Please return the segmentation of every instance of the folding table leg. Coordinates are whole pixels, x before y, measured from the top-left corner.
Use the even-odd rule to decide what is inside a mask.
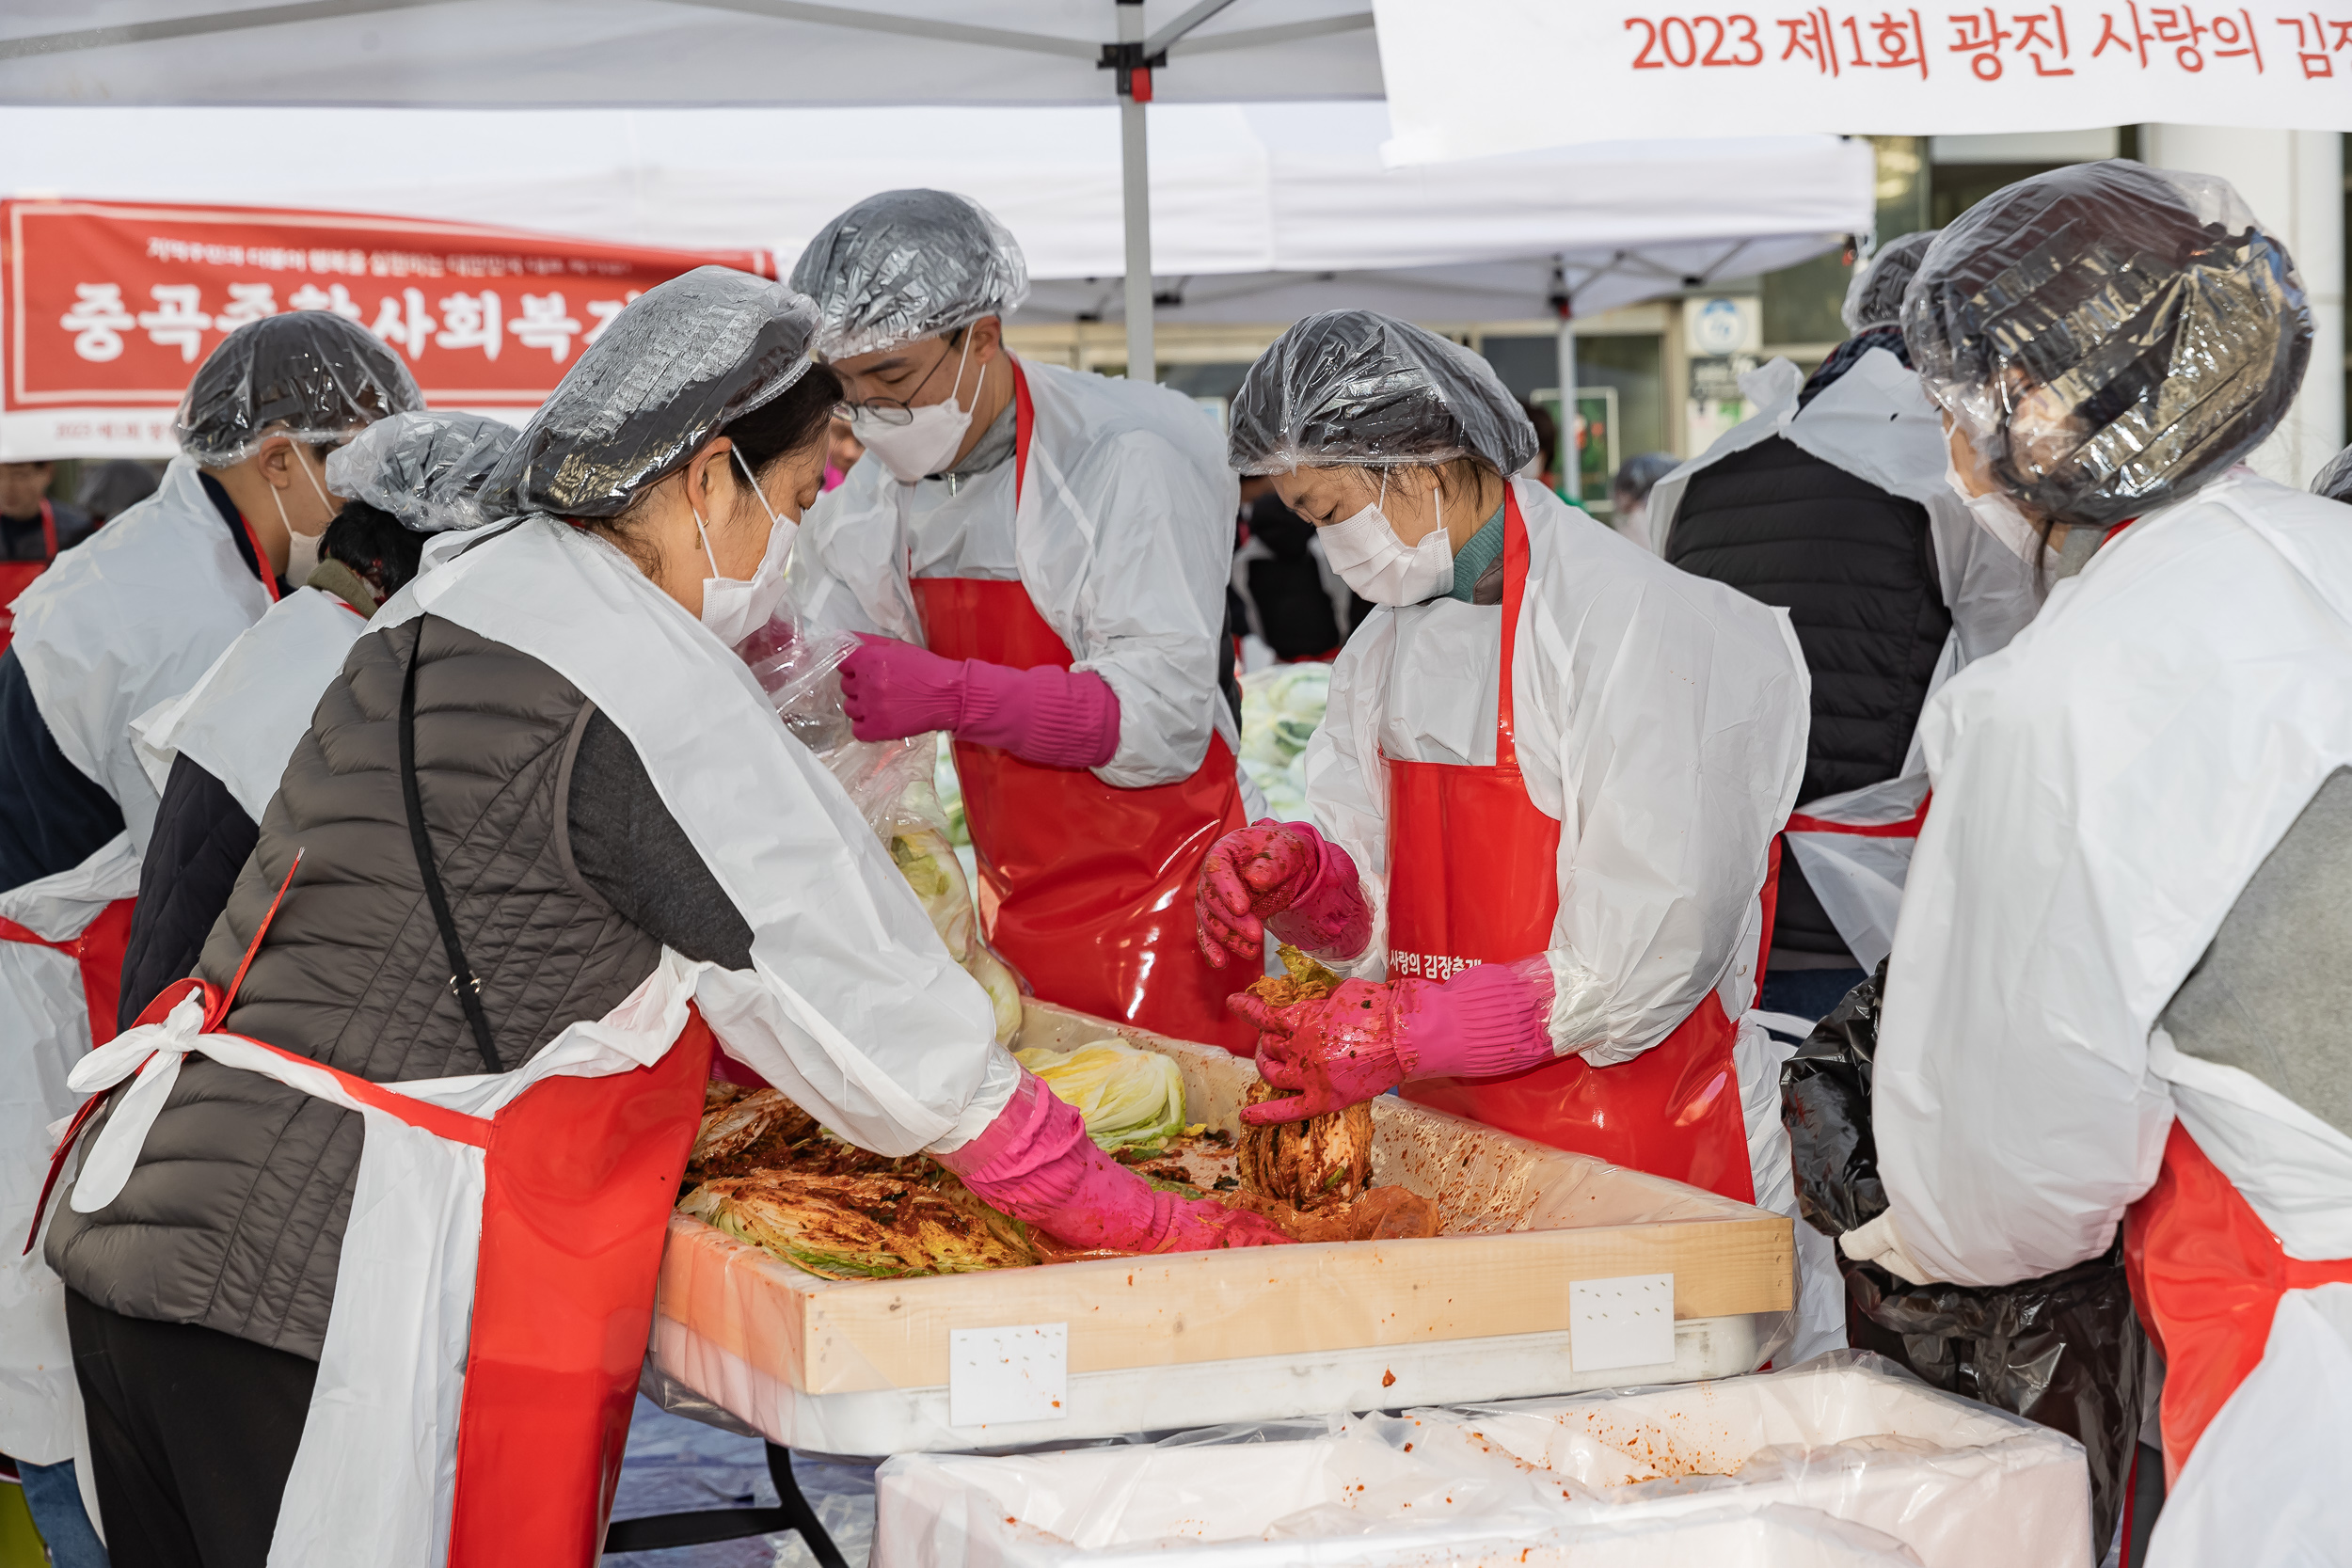
[[[691,1511],[614,1520],[609,1524],[604,1549],[608,1554],[659,1550],[793,1531],[798,1532],[821,1568],[847,1568],[846,1560],[796,1483],[787,1449],[771,1443],[765,1445],[770,1474],[781,1499],[780,1506]]]

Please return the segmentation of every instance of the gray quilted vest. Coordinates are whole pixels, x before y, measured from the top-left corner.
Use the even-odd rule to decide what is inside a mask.
[[[261,823],[260,839],[203,950],[199,974],[226,987],[297,850],[303,865],[240,989],[225,1027],[376,1082],[430,1079],[485,1070],[420,874],[398,768],[397,716],[409,657],[416,650],[416,778],[432,848],[501,1068],[512,1069],[575,1021],[603,1017],[652,971],[660,947],[582,882],[568,851],[565,810],[573,758],[594,707],[577,688],[543,662],[431,616],[361,638],[322,700]],[[362,1145],[362,1117],[262,1077],[190,1055],[135,1170],[114,1202],[86,1216],[56,1199],[45,1256],[69,1287],[101,1306],[135,1318],[200,1325],[315,1359],[323,1343]]]

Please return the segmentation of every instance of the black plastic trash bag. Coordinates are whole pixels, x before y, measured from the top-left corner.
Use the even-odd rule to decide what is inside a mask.
[[[1850,1344],[1896,1359],[1932,1386],[2008,1410],[2075,1437],[2087,1449],[2092,1492],[2093,1561],[2103,1561],[2126,1497],[2148,1396],[2144,1384],[2145,1338],[2130,1299],[2118,1243],[2106,1256],[2058,1274],[1999,1289],[1911,1285],[1878,1267],[1838,1256],[1847,1289]],[[1804,1219],[1833,1238],[1877,1216],[1888,1206],[1878,1173],[1870,1114],[1870,1085],[1885,963],[1823,1020],[1782,1070],[1783,1117],[1791,1140],[1796,1187]]]

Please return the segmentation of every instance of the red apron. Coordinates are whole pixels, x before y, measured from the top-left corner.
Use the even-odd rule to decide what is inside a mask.
[[[5,653],[12,640],[13,618],[10,608],[14,600],[56,558],[60,547],[52,503],[44,498],[40,504],[45,553],[41,562],[0,562],[0,653]]]
[[[1213,970],[1198,950],[1191,894],[1210,847],[1221,835],[1247,826],[1232,750],[1214,733],[1199,770],[1180,783],[1135,789],[1106,785],[1088,770],[1036,766],[999,749],[956,740],[954,753],[980,878],[979,911],[985,937],[1045,1000],[1183,1038],[1216,1042],[1244,1054],[1254,1048],[1255,1029],[1226,1011],[1224,998],[1258,977],[1244,965]],[[948,659],[976,659],[1017,668],[1070,668],[1073,657],[1017,580],[920,577],[910,581],[930,650]],[[1015,504],[1018,508],[1034,419],[1025,375],[1014,360],[1016,408]]]
[[[1516,755],[1513,711],[1515,645],[1530,554],[1526,529],[1515,495],[1506,497],[1496,763],[1490,767],[1407,762],[1387,757],[1390,977],[1446,978],[1475,963],[1518,959],[1548,949],[1559,899],[1556,861],[1562,824],[1537,808],[1527,794]],[[1544,1143],[1693,1184],[1746,1203],[1755,1197],[1734,1052],[1735,1027],[1711,991],[1664,1040],[1628,1063],[1597,1069],[1574,1054],[1499,1080],[1425,1079],[1404,1086],[1406,1098]],[[1470,858],[1450,848],[1471,843],[1512,847],[1509,856]],[[1762,899],[1769,934],[1778,865],[1776,839]]]
[[[656,1064],[606,1077],[548,1077],[483,1123],[485,1185],[457,1450],[450,1568],[590,1568],[601,1553],[653,1318],[655,1288],[669,1219],[703,1109],[714,1040],[697,1010],[668,1052]]]
[[[2159,1413],[2168,1485],[2173,1483],[2205,1428],[2264,1355],[2277,1306],[2286,1291],[2352,1280],[2352,1259],[2310,1262],[2290,1258],[2249,1204],[2176,1120],[2170,1131],[2157,1181],[2127,1212],[2123,1232],[2125,1265],[2135,1305],[2167,1361]]]
[[[602,1549],[654,1310],[655,1289],[669,1217],[704,1106],[713,1038],[697,1009],[659,1063],[603,1077],[549,1076],[486,1118],[453,1111],[257,1040],[263,1050],[331,1073],[354,1098],[437,1136],[484,1148],[485,1187],[456,1454],[449,1568],[592,1568]],[[167,988],[138,1020],[160,1022],[193,986],[203,995],[206,1032],[216,1031],[270,921],[266,915],[227,992],[193,978]],[[34,1216],[33,1235],[67,1154],[107,1094],[86,1100],[59,1145]]]
[[[135,898],[111,900],[76,938],[53,942],[12,921],[0,917],[0,940],[51,948],[72,957],[79,968],[88,1013],[92,1047],[109,1042],[116,1035],[121,974]]]

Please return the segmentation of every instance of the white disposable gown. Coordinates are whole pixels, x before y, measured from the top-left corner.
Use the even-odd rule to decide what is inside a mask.
[[[2158,1020],[2258,868],[2334,769],[2352,765],[2352,510],[2236,469],[2181,503],[2148,514],[2102,549],[2007,650],[1957,675],[1929,705],[1921,731],[1935,792],[1898,928],[1876,1057],[1873,1126],[1889,1212],[1848,1238],[1848,1249],[1911,1276],[1991,1286],[2050,1274],[2105,1253],[2127,1207],[2152,1186],[2175,1117],[2295,1259],[2352,1258],[2352,1138],[2248,1072],[2176,1052]],[[2331,1375],[2301,1391],[2302,1420],[2233,1421],[2241,1402],[2277,1396],[2265,1362],[2209,1427],[2182,1479],[2250,1499],[2276,1465],[2330,1451],[2352,1386]],[[2303,1369],[2313,1379],[2344,1364],[2337,1354]],[[2282,1305],[2271,1347],[2295,1321]]]
[[[172,461],[157,492],[114,519],[55,563],[17,599],[14,644],[41,716],[65,758],[101,785],[121,809],[133,846],[143,854],[160,797],[135,748],[131,721],[188,689],[236,638],[272,608],[269,596],[235,548],[233,534],[202,487],[199,467],[185,457]]]
[[[1561,899],[1549,952],[1556,984],[1553,1047],[1600,1066],[1627,1061],[1663,1038],[1715,988],[1735,1020],[1751,1003],[1766,858],[1802,779],[1809,683],[1787,615],[1718,584],[1675,571],[1526,480],[1512,481],[1529,532],[1530,562],[1514,661],[1515,736],[1528,792],[1535,807],[1564,823],[1557,862]],[[1334,663],[1326,719],[1306,750],[1307,801],[1318,828],[1353,857],[1374,912],[1373,942],[1352,972],[1383,978],[1388,853],[1383,752],[1401,761],[1493,765],[1502,610],[1441,598],[1410,607],[1376,607]],[[1510,853],[1510,846],[1461,844],[1453,854]]]
[[[1118,751],[1093,773],[1111,786],[1140,787],[1184,781],[1200,768],[1213,732],[1238,754],[1238,728],[1216,679],[1238,508],[1238,482],[1227,466],[1218,423],[1191,400],[1166,388],[1023,361],[1036,416],[1026,480],[1038,500],[1015,510],[1014,460],[961,481],[900,484],[878,460],[863,460],[808,512],[789,568],[793,610],[823,629],[882,633],[921,645],[925,637],[907,581],[910,576],[1019,579],[1041,616],[1073,654],[1073,668],[1101,675],[1120,704]]]
[[[39,711],[64,758],[104,789],[121,810],[126,829],[79,865],[0,895],[0,913],[54,941],[76,939],[110,902],[133,896],[160,796],[133,749],[132,719],[184,689],[270,607],[266,593],[240,556],[192,461],[173,461],[158,490],[59,558],[15,600],[14,647]],[[19,1257],[55,1141],[45,1129],[77,1104],[65,1075],[91,1047],[87,1007],[76,962],[63,951],[0,942],[0,1233],[13,1237],[0,1259],[0,1451],[40,1465],[72,1458],[80,1426],[79,1400],[67,1344],[61,1284],[42,1261],[40,1245]]]
[[[1657,484],[1648,506],[1651,546],[1662,552],[1691,478],[1711,465],[1777,436],[1820,460],[1927,509],[1940,585],[1954,626],[1930,686],[1931,692],[1958,669],[2004,646],[2033,617],[2042,601],[2043,579],[2032,565],[2040,541],[2022,535],[2004,541],[1979,525],[1947,482],[1947,445],[1940,416],[1914,372],[1885,350],[1870,350],[1804,407],[1797,403],[1804,378],[1793,363],[1778,358],[1742,380],[1744,388],[1759,411]],[[1873,969],[1890,949],[1915,837],[1906,832],[1791,832],[1787,842],[1834,925],[1863,968]],[[1885,829],[1911,821],[1927,796],[1927,778],[1915,740],[1899,776],[1859,789],[1800,802],[1796,814],[1821,823]]]
[[[362,615],[328,591],[306,587],[288,594],[230,645],[189,689],[134,721],[138,751],[160,791],[175,756],[183,753],[220,783],[258,825],[296,746],[310,726],[318,702],[368,624]]]

